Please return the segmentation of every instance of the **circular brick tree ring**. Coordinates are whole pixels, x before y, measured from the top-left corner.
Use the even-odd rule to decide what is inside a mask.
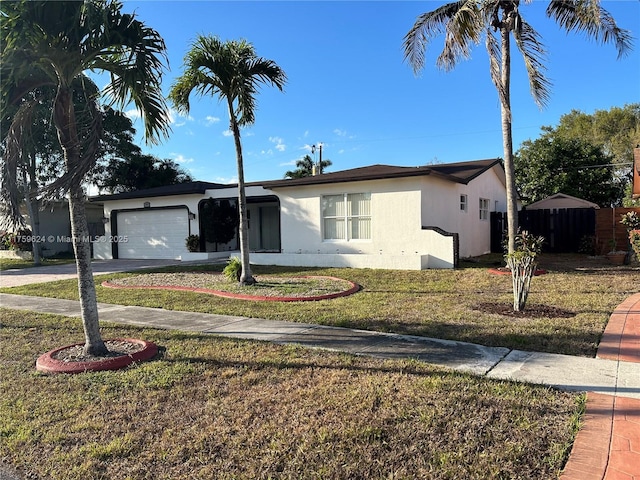
[[[297,278],[324,278],[347,283],[347,288],[341,291],[327,294],[300,296],[267,296],[244,294],[206,288],[193,287],[176,285],[121,285],[107,281],[102,282],[101,286],[108,288],[121,289],[138,289],[165,290],[184,291],[208,294],[224,298],[244,300],[275,302],[297,302],[327,300],[351,295],[359,291],[361,287],[357,284],[348,280],[330,276],[303,276]]]
[[[85,344],[75,344],[62,347],[48,352],[40,356],[36,362],[36,370],[45,373],[81,373],[91,371],[115,370],[125,368],[133,363],[148,360],[156,356],[158,352],[158,348],[155,343],[137,339],[125,338],[127,339],[119,339],[105,340],[105,343],[114,342],[123,342],[138,345],[140,348],[130,354],[124,353],[120,355],[106,357],[94,360],[81,361],[67,361],[56,358],[62,351],[79,347]]]

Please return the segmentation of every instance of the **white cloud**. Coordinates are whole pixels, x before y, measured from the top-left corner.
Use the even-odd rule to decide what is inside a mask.
[[[194,158],[185,158],[183,154],[175,153],[171,152],[170,155],[173,156],[173,160],[177,163],[185,165],[190,164],[194,162]]]
[[[232,134],[231,130],[226,130],[222,132],[222,135],[226,137],[228,137],[233,136],[233,132]]]
[[[222,120],[218,117],[210,116],[206,116],[205,119],[205,124],[206,126],[210,126],[217,123],[221,121]]]
[[[284,152],[286,150],[286,146],[283,142],[283,139],[279,137],[269,137],[269,141],[275,144],[275,148],[280,152]]]
[[[344,130],[339,129],[335,129],[334,128],[333,133],[339,136],[343,137],[347,135],[347,132]]]
[[[176,109],[170,108],[168,114],[169,112],[169,121],[172,126],[179,127],[184,126],[188,121],[192,121],[195,119],[189,115],[184,115],[180,114]]]
[[[141,114],[139,110],[134,108],[126,111],[124,113],[130,120],[134,121],[140,118],[141,118]]]

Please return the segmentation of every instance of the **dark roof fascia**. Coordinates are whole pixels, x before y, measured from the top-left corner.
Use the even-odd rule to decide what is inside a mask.
[[[160,197],[193,194],[203,194],[208,190],[231,188],[236,188],[237,184],[221,184],[197,181],[153,188],[107,195],[101,195],[89,197],[89,202],[100,202],[116,200],[120,200],[141,198]]]
[[[487,162],[491,162],[486,165],[473,174],[465,177],[461,183],[467,184],[487,171],[498,165],[504,170],[504,166],[501,158],[495,158],[469,162],[463,162],[459,164],[449,164],[435,165],[431,167],[435,169],[439,167],[445,168],[454,165],[468,164],[471,166],[476,163]]]
[[[497,164],[501,164],[501,158],[480,160],[450,164],[434,165],[414,167],[400,167],[384,165],[376,165],[337,172],[335,172],[297,179],[290,179],[261,182],[262,186],[267,189],[273,189],[291,187],[341,183],[409,177],[432,175],[439,178],[456,183],[467,184]],[[440,169],[449,169],[468,165],[470,168],[484,162],[488,162],[472,174],[464,177],[440,171]],[[354,176],[349,176],[349,172],[353,172]],[[372,170],[368,174],[367,170]]]
[[[397,172],[388,172],[383,175],[379,173],[359,174],[354,177],[349,177],[344,175],[345,171],[328,173],[309,177],[305,177],[298,179],[280,180],[261,182],[261,185],[266,189],[282,188],[296,186],[304,186],[341,183],[365,181],[370,180],[376,180],[417,176],[422,176],[431,174],[431,170],[416,166],[415,170],[408,170],[412,167],[396,167],[399,168],[407,168],[407,171]]]

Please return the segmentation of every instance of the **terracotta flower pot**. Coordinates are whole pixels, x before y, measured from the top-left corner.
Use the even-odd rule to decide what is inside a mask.
[[[607,257],[610,262],[615,265],[623,265],[627,254],[626,252],[611,252],[607,254]]]

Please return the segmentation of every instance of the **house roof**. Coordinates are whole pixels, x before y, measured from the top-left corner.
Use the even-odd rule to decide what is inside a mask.
[[[453,182],[465,184],[497,165],[501,165],[501,159],[497,158],[445,164],[441,164],[412,167],[404,167],[385,165],[380,164],[295,179],[249,182],[245,186],[261,186],[266,189],[273,189],[285,187],[314,185],[371,180],[377,180],[431,175]],[[206,190],[230,188],[237,184],[222,184],[197,181],[115,194],[94,196],[88,199],[93,202],[191,194],[204,194]]]
[[[433,175],[453,182],[465,184],[496,165],[501,165],[501,158],[480,160],[444,164],[430,165],[414,167],[402,167],[379,164],[375,165],[328,173],[302,178],[259,182],[265,189],[273,189],[285,187],[314,185],[360,181]]]
[[[234,185],[229,185],[199,181],[195,181],[146,189],[107,195],[92,196],[88,199],[92,202],[110,200],[118,200],[140,198],[192,194],[204,194],[206,190],[228,188]]]
[[[566,194],[560,192],[549,196],[543,199],[525,206],[526,208],[531,210],[536,209],[553,208],[554,204],[559,205],[563,208],[592,208],[599,209],[600,207],[595,203],[576,197]]]

